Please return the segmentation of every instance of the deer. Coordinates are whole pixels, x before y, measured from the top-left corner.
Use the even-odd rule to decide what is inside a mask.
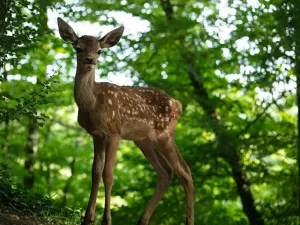
[[[77,120],[80,126],[91,136],[93,141],[94,155],[92,167],[92,181],[89,199],[82,225],[94,224],[96,204],[100,180],[103,180],[105,196],[104,212],[102,218],[101,225],[112,225],[111,211],[110,206],[117,150],[121,140],[133,141],[154,169],[157,175],[157,182],[154,194],[146,206],[138,221],[137,225],[148,225],[151,217],[169,186],[170,187],[174,172],[184,189],[186,201],[186,225],[194,225],[194,187],[190,168],[184,160],[174,140],[176,126],[182,113],[182,106],[180,102],[171,97],[162,90],[152,87],[140,87],[122,86],[107,82],[95,82],[95,75],[97,62],[103,49],[115,46],[119,41],[124,31],[124,26],[114,29],[99,39],[93,36],[85,35],[78,37],[71,26],[58,16],[57,20],[60,37],[66,42],[71,44],[76,52],[77,63],[74,86],[74,99],[78,109],[78,115]]]

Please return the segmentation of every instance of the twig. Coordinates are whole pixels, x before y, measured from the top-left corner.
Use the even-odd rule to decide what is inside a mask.
[[[62,121],[55,119],[51,119],[49,120],[60,125],[66,128],[74,130],[80,132],[83,130],[81,129],[77,126],[76,126],[69,124],[66,123]]]
[[[282,94],[276,99],[273,98],[273,101],[269,102],[265,108],[264,108],[262,112],[257,115],[255,119],[248,123],[246,127],[240,132],[240,136],[246,133],[247,133],[247,132],[251,127],[252,126],[264,115],[269,108],[279,100],[284,97],[285,97],[287,92],[282,92]]]

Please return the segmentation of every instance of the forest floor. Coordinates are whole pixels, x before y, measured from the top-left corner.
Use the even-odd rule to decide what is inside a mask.
[[[0,205],[0,225],[55,225],[54,223],[50,223],[44,222],[39,218],[35,216],[34,216],[32,212],[24,212],[17,209],[13,209],[13,208],[2,205]]]
[[[56,201],[45,196],[35,193],[30,192],[20,185],[16,184],[10,180],[6,169],[0,166],[0,225],[54,225],[58,224],[63,225],[71,225],[78,224],[81,219],[81,210],[67,207],[62,202]]]
[[[3,194],[1,197],[1,190],[0,193],[0,225],[58,225],[71,225],[78,224],[80,220],[81,216],[80,211],[69,208],[47,201],[43,199],[33,199],[29,200],[25,195],[24,198],[13,198],[9,200],[3,198]]]

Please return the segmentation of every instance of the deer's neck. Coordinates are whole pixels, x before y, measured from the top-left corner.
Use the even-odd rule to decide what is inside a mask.
[[[78,107],[82,110],[91,110],[95,107],[96,103],[96,98],[94,94],[95,82],[95,69],[83,72],[77,69],[75,78],[74,95],[75,101]]]

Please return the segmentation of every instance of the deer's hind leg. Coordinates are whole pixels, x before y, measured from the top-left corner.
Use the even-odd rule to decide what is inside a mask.
[[[182,157],[177,146],[174,140],[172,132],[165,132],[157,136],[157,147],[160,152],[165,158],[173,170],[176,175],[179,179],[184,189],[186,197],[186,207],[187,205],[186,214],[186,225],[194,225],[194,191],[193,182],[190,170],[188,166]]]
[[[168,131],[170,135],[170,138],[172,138],[175,145],[176,145],[175,143],[174,139],[176,126],[178,122],[178,119],[175,119],[171,121],[168,128]],[[176,149],[177,156],[186,173],[190,174],[188,175],[192,177],[191,172],[189,167],[182,157],[177,147],[178,146],[176,146],[177,150]]]
[[[156,150],[152,141],[148,138],[141,141],[135,141],[136,146],[141,149],[142,152],[146,158],[150,163],[155,170],[157,174],[157,183],[155,192],[153,196],[147,205],[142,215],[139,220],[138,225],[148,225],[150,218],[167,189],[171,183],[173,174],[170,166],[163,155],[162,155]]]

